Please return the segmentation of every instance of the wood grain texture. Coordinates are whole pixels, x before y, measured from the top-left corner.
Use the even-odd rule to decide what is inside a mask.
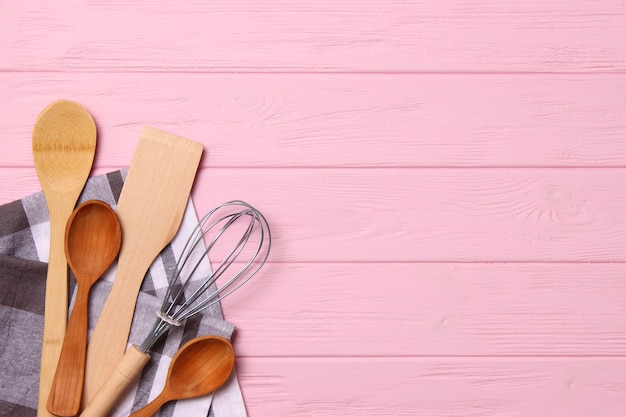
[[[248,358],[304,357],[419,357],[455,356],[490,357],[534,357],[621,356],[625,354],[626,339],[623,292],[625,284],[623,264],[515,263],[318,263],[284,264],[268,264],[268,274],[241,289],[241,293],[223,301],[226,318],[237,324],[235,343],[238,355]]]
[[[28,144],[37,111],[51,101],[63,97],[79,101],[95,116],[99,140],[93,175],[129,166],[141,127],[150,126],[202,142],[206,153],[192,193],[199,214],[233,197],[251,202],[268,217],[275,239],[271,260],[261,275],[223,303],[226,318],[236,324],[237,371],[250,416],[350,415],[548,417],[622,416],[626,405],[624,384],[626,219],[626,3],[614,0],[548,1],[326,1],[182,0],[178,2],[97,0],[44,2],[29,0],[0,5],[0,133],[0,202],[8,202],[39,190]]]
[[[623,376],[626,371],[622,359],[556,358],[537,359],[521,358],[377,358],[299,358],[295,359],[275,358],[241,360],[236,364],[247,400],[249,415],[309,416],[314,415],[373,416],[431,416],[454,417],[515,416],[619,417],[623,415],[623,408],[616,407],[625,401]]]
[[[0,153],[0,166],[32,166],[32,158],[24,140],[29,137],[37,110],[60,95],[74,98],[96,114],[99,133],[96,166],[128,166],[133,153],[137,135],[144,126],[152,126],[203,142],[206,148],[205,167],[601,167],[626,167],[626,142],[623,138],[625,116],[623,98],[626,94],[626,75],[596,76],[577,75],[407,74],[392,76],[381,74],[217,74],[195,73],[29,73],[18,75],[0,73],[0,96],[13,117],[0,118],[3,141],[13,151]]]
[[[422,2],[402,0],[355,2],[284,0],[273,2],[246,0],[148,2],[119,0],[45,3],[30,0],[4,4],[0,37],[0,67],[4,70],[104,71],[303,72],[486,72],[617,72],[626,70],[626,48],[622,41],[624,16],[623,3],[617,0],[528,2],[518,0],[495,4],[488,0],[473,2],[444,1]]]
[[[577,262],[623,261],[626,242],[625,218],[626,198],[623,185],[626,181],[626,172],[621,169],[596,170],[418,169],[351,170],[347,169],[256,170],[234,169],[202,169],[192,195],[204,208],[242,195],[262,209],[274,225],[274,259],[284,262],[315,261],[319,262],[458,261],[522,262],[526,261]]]

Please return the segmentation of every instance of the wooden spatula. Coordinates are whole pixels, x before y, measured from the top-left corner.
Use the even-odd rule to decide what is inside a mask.
[[[117,214],[121,223],[123,235],[116,275],[113,285],[90,340],[87,352],[83,404],[89,403],[103,383],[124,355],[135,306],[141,283],[149,267],[160,252],[174,237],[180,225],[203,150],[202,144],[151,128],[143,128],[117,207]]]

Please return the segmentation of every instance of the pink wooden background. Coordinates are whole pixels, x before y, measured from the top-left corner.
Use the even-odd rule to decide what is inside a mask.
[[[67,1],[19,0],[0,3],[0,204],[40,190],[31,156],[31,132],[36,115],[51,101],[65,97],[82,103],[93,115],[100,131],[94,174],[129,165],[141,127],[148,125],[203,142],[206,152],[193,194],[200,213],[227,199],[242,198],[254,204],[267,215],[275,233],[275,250],[263,276],[224,303],[225,315],[237,325],[238,372],[250,416],[624,416],[626,405],[626,2],[609,0],[413,1],[390,0],[174,1],[82,0]]]

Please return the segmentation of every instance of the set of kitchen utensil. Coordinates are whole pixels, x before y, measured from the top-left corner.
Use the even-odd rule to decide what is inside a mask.
[[[204,215],[190,235],[178,259],[176,270],[168,279],[168,287],[161,309],[156,312],[154,326],[141,345],[126,348],[135,306],[142,281],[152,262],[177,233],[187,204],[203,149],[200,143],[151,128],[143,128],[115,211],[100,200],[89,200],[74,208],[91,170],[96,148],[96,126],[90,114],[78,103],[59,99],[41,112],[35,124],[32,143],[35,166],[50,214],[50,250],[46,289],[38,416],[106,416],[126,389],[137,379],[150,358],[150,352],[169,329],[183,324],[185,320],[213,305],[239,288],[257,273],[267,260],[271,245],[271,235],[267,220],[256,208],[242,201],[231,201],[218,206]],[[132,416],[150,416],[167,401],[206,395],[221,386],[230,376],[234,362],[234,350],[229,341],[217,336],[203,336],[189,341],[180,349],[171,362],[163,392],[153,401]],[[87,345],[89,293],[92,286],[118,258],[114,283]],[[72,311],[68,322],[68,264],[76,279],[77,289]],[[201,270],[199,261],[208,257],[212,262],[211,271]]]

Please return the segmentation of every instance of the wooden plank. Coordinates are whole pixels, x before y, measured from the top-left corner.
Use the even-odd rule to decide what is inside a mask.
[[[496,3],[486,0],[470,2],[445,1],[421,2],[400,0],[380,1],[260,1],[239,0],[168,2],[117,1],[64,2],[44,3],[31,0],[3,4],[0,31],[0,69],[7,71],[118,71],[131,72],[162,71],[261,72],[515,72],[617,72],[626,70],[626,48],[623,44],[625,3],[613,0],[530,2],[520,0]]]
[[[626,282],[623,264],[446,264],[344,263],[322,264],[315,263],[287,264],[269,264],[260,277],[223,302],[226,318],[237,325],[236,350],[240,356],[267,357],[352,356],[547,356],[626,355],[626,301],[622,295]]]
[[[0,118],[3,145],[7,151],[0,153],[0,166],[32,166],[30,143],[33,123],[39,111],[50,102],[64,96],[80,102],[94,115],[98,128],[97,166],[128,166],[142,128],[148,125],[203,142],[207,153],[203,161],[204,167],[449,167],[589,167],[626,166],[626,143],[624,136],[623,98],[626,94],[626,76],[540,75],[388,75],[200,74],[25,73],[17,77],[12,74],[0,74],[0,98],[11,115]]]
[[[623,377],[626,367],[622,358],[557,358],[531,359],[522,357],[501,359],[481,358],[301,358],[294,359],[276,358],[241,358],[236,365],[250,417],[273,415],[306,416],[314,415],[443,417],[516,416],[616,417],[623,415],[626,388]]]
[[[275,260],[282,262],[450,262],[621,262],[625,260],[626,234],[626,169],[390,169],[206,169],[201,170],[192,194],[200,210],[205,210],[223,201],[239,198],[247,200],[266,213],[275,231]]]
[[[302,169],[222,169],[204,168],[199,171],[192,193],[198,212],[202,213],[223,202],[234,199],[244,199],[264,212],[274,227],[274,261],[285,262],[616,262],[626,261],[626,187],[626,169]],[[0,168],[1,203],[17,199],[39,189],[34,170],[27,168]]]

